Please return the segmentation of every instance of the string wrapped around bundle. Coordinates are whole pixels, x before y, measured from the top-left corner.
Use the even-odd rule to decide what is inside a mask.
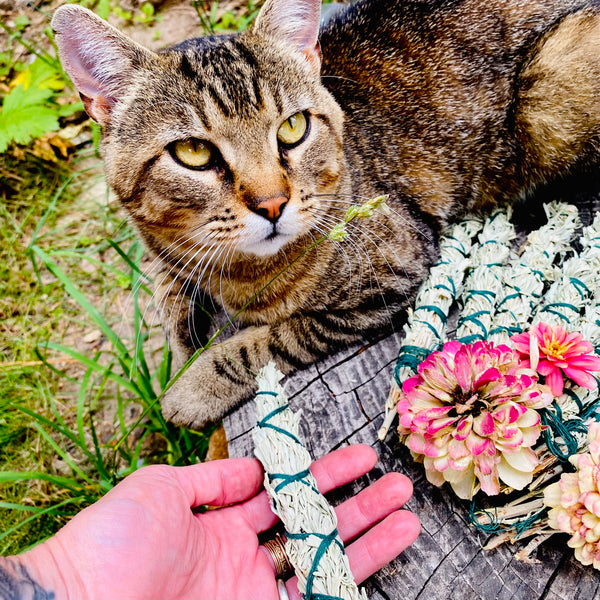
[[[298,578],[298,588],[306,600],[366,600],[366,595],[355,585],[343,544],[337,532],[337,518],[332,507],[318,490],[316,482],[309,469],[312,458],[298,437],[300,413],[291,411],[280,380],[284,377],[271,362],[257,374],[259,390],[256,395],[257,425],[253,431],[256,457],[260,460],[265,471],[264,485],[271,502],[273,512],[279,516],[285,528],[286,552]]]
[[[441,259],[421,288],[405,329],[406,336],[400,352],[380,438],[385,438],[395,414],[399,414],[399,435],[417,461],[423,462],[428,480],[436,485],[449,484],[460,498],[470,500],[470,521],[475,527],[493,536],[487,548],[533,535],[533,539],[517,556],[526,561],[537,545],[551,534],[562,531],[572,534],[569,544],[581,562],[600,568],[600,484],[594,478],[600,471],[600,405],[596,375],[600,367],[600,215],[580,233],[579,254],[572,250],[577,231],[581,228],[576,207],[556,201],[546,206],[547,224],[530,234],[518,252],[512,246],[515,235],[508,210],[497,211],[478,229],[473,218],[455,227],[441,243]],[[456,331],[451,336],[447,321],[459,309]],[[467,251],[447,256],[447,248],[457,246]]]

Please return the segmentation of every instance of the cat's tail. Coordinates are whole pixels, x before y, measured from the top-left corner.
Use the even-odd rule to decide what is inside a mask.
[[[541,38],[531,59],[521,72],[515,109],[516,138],[524,187],[529,187],[554,179],[557,175],[591,167],[600,163],[600,9],[587,8],[564,18],[549,32]]]

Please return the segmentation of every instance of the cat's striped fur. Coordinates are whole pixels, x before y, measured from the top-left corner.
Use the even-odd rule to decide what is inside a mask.
[[[595,0],[363,0],[325,27],[317,41],[320,2],[313,0],[267,0],[252,31],[238,35],[193,39],[157,54],[140,47],[84,9],[70,4],[58,10],[52,22],[63,63],[81,92],[89,114],[102,125],[107,177],[147,244],[162,263],[163,321],[179,367],[191,354],[207,330],[203,312],[193,306],[207,294],[233,315],[262,290],[238,317],[247,327],[203,354],[169,391],[162,406],[166,416],[177,423],[197,427],[218,419],[253,392],[253,373],[271,359],[286,374],[358,339],[372,336],[397,324],[436,255],[436,237],[443,224],[465,212],[514,197],[565,172],[595,164],[600,120],[600,13]],[[390,212],[349,225],[350,237],[340,244],[327,241],[307,251],[310,244],[342,219],[347,207],[380,194],[389,194]],[[202,140],[211,161],[199,171],[180,161],[174,147],[188,139]],[[280,128],[299,113],[308,123],[303,139],[291,146],[278,139]]]

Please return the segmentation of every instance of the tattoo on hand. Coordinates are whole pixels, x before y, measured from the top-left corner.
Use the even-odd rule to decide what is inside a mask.
[[[16,561],[0,559],[0,600],[53,600],[55,596],[54,592],[42,588],[37,582],[33,580],[24,566]]]

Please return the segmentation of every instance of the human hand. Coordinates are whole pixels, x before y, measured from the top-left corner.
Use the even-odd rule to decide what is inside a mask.
[[[269,554],[259,545],[257,535],[278,523],[262,487],[263,475],[260,463],[252,458],[216,461],[187,467],[152,466],[143,468],[129,476],[99,501],[81,512],[50,540],[17,558],[41,587],[54,592],[56,598],[220,598],[224,599],[245,598],[278,599],[274,566]],[[336,508],[339,535],[346,543],[361,535],[346,548],[355,581],[360,582],[387,563],[414,541],[420,530],[418,519],[411,513],[397,509],[411,496],[412,487],[408,478],[396,473],[389,473]],[[358,445],[338,450],[313,463],[311,469],[323,493],[365,474],[375,465],[377,458],[371,447]],[[290,599],[300,598],[295,577],[285,582]],[[202,505],[224,507],[199,513],[190,509]]]

